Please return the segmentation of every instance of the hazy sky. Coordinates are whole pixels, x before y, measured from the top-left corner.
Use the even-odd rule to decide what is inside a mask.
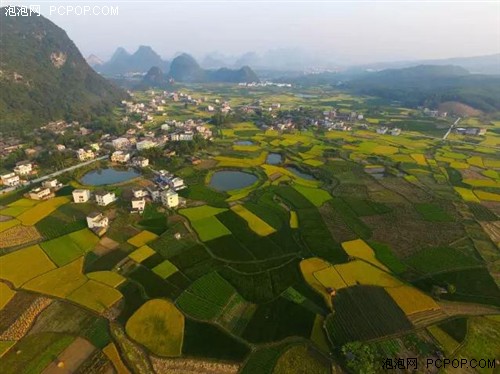
[[[260,53],[270,49],[285,48],[299,48],[312,53],[331,57],[341,62],[358,63],[394,60],[438,58],[500,53],[500,0],[490,1],[346,1],[222,1],[201,0],[197,1],[75,1],[61,0],[57,1],[33,0],[29,2],[2,2],[3,5],[12,3],[39,4],[43,14],[65,30],[86,57],[91,52],[104,59],[108,59],[119,45],[132,52],[140,45],[150,45],[162,56],[170,58],[176,52],[183,51],[199,56],[209,52],[218,51],[228,55],[254,51]],[[50,7],[95,5],[118,7],[118,15],[112,16],[78,15],[59,15]]]

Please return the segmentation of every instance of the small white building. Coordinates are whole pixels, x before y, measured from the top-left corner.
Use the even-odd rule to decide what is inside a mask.
[[[394,136],[397,136],[401,134],[401,129],[399,128],[394,128],[390,130],[390,134]]]
[[[56,189],[62,187],[62,183],[59,183],[57,179],[49,179],[51,180],[47,180],[43,182],[42,181],[42,186],[46,188]]]
[[[142,150],[152,148],[156,146],[156,143],[150,140],[142,140],[144,141],[137,142],[136,145],[137,150]]]
[[[99,212],[94,212],[89,214],[86,218],[88,228],[92,230],[96,235],[101,236],[107,231],[109,224],[109,219],[101,213]]]
[[[133,212],[137,212],[141,213],[144,211],[146,203],[146,200],[143,198],[133,198],[131,202]]]
[[[95,193],[96,203],[101,206],[106,206],[112,203],[117,200],[114,192],[104,191],[99,191]]]
[[[138,156],[133,159],[132,162],[134,166],[139,167],[141,168],[146,167],[149,165],[149,159],[144,157]]]
[[[114,151],[111,156],[111,160],[112,162],[121,163],[127,163],[130,159],[130,154],[126,152],[122,151]]]
[[[172,189],[176,191],[180,190],[186,187],[184,183],[183,179],[182,179],[178,177],[175,177],[171,179],[169,184]]]
[[[169,208],[174,208],[178,206],[179,204],[179,200],[178,195],[175,191],[171,190],[165,190],[160,193],[161,198],[161,201],[163,205]]]
[[[127,138],[121,137],[113,140],[112,139],[112,144],[114,148],[118,150],[127,148],[130,146],[130,142]]]
[[[376,131],[377,133],[382,135],[387,133],[388,129],[387,127],[378,127]]]
[[[84,161],[91,160],[95,158],[95,154],[93,150],[89,149],[82,149],[82,148],[77,151],[77,156],[79,160],[80,161]]]
[[[6,186],[14,187],[19,185],[20,183],[20,177],[14,173],[10,173],[0,176],[0,178],[1,180],[3,185]]]
[[[34,200],[45,200],[50,198],[54,196],[50,189],[48,188],[39,187],[32,189],[29,193],[29,197]]]
[[[90,198],[90,190],[86,189],[76,189],[72,191],[73,201],[76,203],[83,203],[87,202]]]
[[[24,161],[26,162],[21,162],[17,164],[15,168],[13,169],[15,174],[22,176],[30,175],[33,169],[33,166],[31,162],[28,162]]]

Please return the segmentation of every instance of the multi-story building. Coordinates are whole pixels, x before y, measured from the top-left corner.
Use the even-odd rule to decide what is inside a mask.
[[[90,198],[90,190],[86,189],[76,189],[72,191],[73,201],[76,203],[83,203],[87,202]]]
[[[50,189],[48,188],[39,187],[32,189],[29,193],[29,197],[34,200],[43,200],[48,199],[54,196]]]
[[[97,191],[99,192],[95,192],[95,196],[97,204],[101,206],[106,206],[116,201],[116,196],[114,192],[104,191]]]
[[[14,187],[19,185],[20,183],[20,177],[14,173],[10,173],[0,176],[1,181],[4,186]]]
[[[122,151],[114,151],[111,156],[111,160],[112,162],[121,163],[127,163],[130,159],[130,154],[126,152]]]
[[[171,190],[165,190],[160,193],[162,204],[165,206],[169,208],[174,208],[178,206],[179,204],[179,200],[178,195],[175,191]]]
[[[77,151],[77,156],[79,160],[80,161],[84,161],[91,160],[95,158],[95,154],[93,150],[89,149],[82,149],[82,148]]]

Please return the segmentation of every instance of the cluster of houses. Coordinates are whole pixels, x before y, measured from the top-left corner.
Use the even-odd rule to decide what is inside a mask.
[[[462,127],[458,127],[454,129],[456,133],[461,135],[478,136],[483,136],[486,134],[487,130],[486,128],[472,127],[468,127],[466,128]]]
[[[50,179],[42,182],[41,186],[31,189],[27,194],[28,197],[33,200],[46,200],[54,197],[56,191],[63,187],[62,183],[61,183],[56,179]]]
[[[29,161],[22,161],[17,163],[12,172],[0,176],[0,179],[3,185],[9,187],[17,187],[25,180],[23,179],[32,175],[37,174],[33,163]]]
[[[401,133],[401,129],[397,127],[390,128],[386,126],[381,126],[376,129],[377,134],[384,135],[388,133],[391,135],[396,136],[400,135]]]
[[[238,83],[238,86],[247,87],[263,87],[270,86],[281,87],[285,87],[289,88],[293,85],[289,83],[277,83],[269,81],[264,81],[262,82],[252,82],[246,83],[248,82],[242,82]]]

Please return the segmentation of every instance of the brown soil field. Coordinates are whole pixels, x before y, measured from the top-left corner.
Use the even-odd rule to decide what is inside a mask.
[[[41,374],[69,374],[74,373],[79,366],[91,355],[96,348],[89,342],[81,337],[77,337],[64,351],[60,353],[56,360],[49,364]]]
[[[0,340],[20,340],[29,330],[33,323],[40,313],[44,309],[49,306],[52,301],[53,300],[45,297],[37,297],[19,316],[0,336]]]

